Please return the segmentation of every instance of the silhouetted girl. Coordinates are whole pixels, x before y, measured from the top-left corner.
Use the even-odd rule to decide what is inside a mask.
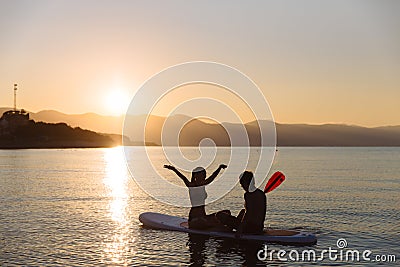
[[[189,194],[191,203],[191,208],[189,214],[189,228],[198,229],[205,229],[220,225],[214,214],[207,215],[205,211],[205,201],[207,197],[207,193],[205,189],[205,186],[211,183],[217,176],[221,170],[226,168],[228,166],[221,164],[213,174],[208,178],[206,178],[206,172],[203,167],[199,167],[195,168],[192,172],[192,177],[190,181],[180,172],[174,167],[170,165],[164,165],[164,167],[175,172],[183,181],[189,190]]]

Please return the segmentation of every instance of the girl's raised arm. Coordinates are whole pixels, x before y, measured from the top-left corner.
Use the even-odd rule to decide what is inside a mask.
[[[179,178],[181,178],[187,187],[189,187],[193,186],[189,180],[178,170],[173,166],[169,165],[164,165],[164,168],[171,170],[175,172]]]
[[[204,185],[207,185],[211,183],[217,176],[221,170],[222,169],[224,169],[228,166],[224,164],[221,164],[217,169],[210,177],[205,180]]]

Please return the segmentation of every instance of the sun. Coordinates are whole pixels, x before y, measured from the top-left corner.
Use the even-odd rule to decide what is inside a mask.
[[[129,95],[126,90],[120,89],[111,89],[105,96],[105,106],[107,110],[107,112],[111,115],[122,115],[126,112],[129,105],[131,99]]]

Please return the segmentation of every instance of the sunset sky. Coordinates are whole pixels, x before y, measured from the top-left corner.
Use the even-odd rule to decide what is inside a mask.
[[[163,69],[176,64],[197,60],[218,62],[235,67],[253,79],[263,92],[270,105],[276,121],[283,123],[343,123],[367,126],[400,125],[400,1],[356,1],[352,0],[322,1],[81,1],[36,1],[2,0],[0,4],[0,107],[11,107],[13,103],[13,83],[19,83],[18,106],[34,112],[51,109],[71,114],[93,112],[105,115],[117,115],[123,113],[138,87],[147,79]],[[180,99],[191,98],[194,85],[180,94]],[[227,96],[227,102],[236,103],[233,99]],[[224,98],[220,91],[217,97]]]

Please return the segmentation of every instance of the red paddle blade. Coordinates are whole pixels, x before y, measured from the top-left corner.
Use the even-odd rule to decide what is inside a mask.
[[[268,193],[272,191],[280,185],[285,179],[285,175],[281,172],[278,171],[273,174],[267,183],[264,190],[264,193]]]

